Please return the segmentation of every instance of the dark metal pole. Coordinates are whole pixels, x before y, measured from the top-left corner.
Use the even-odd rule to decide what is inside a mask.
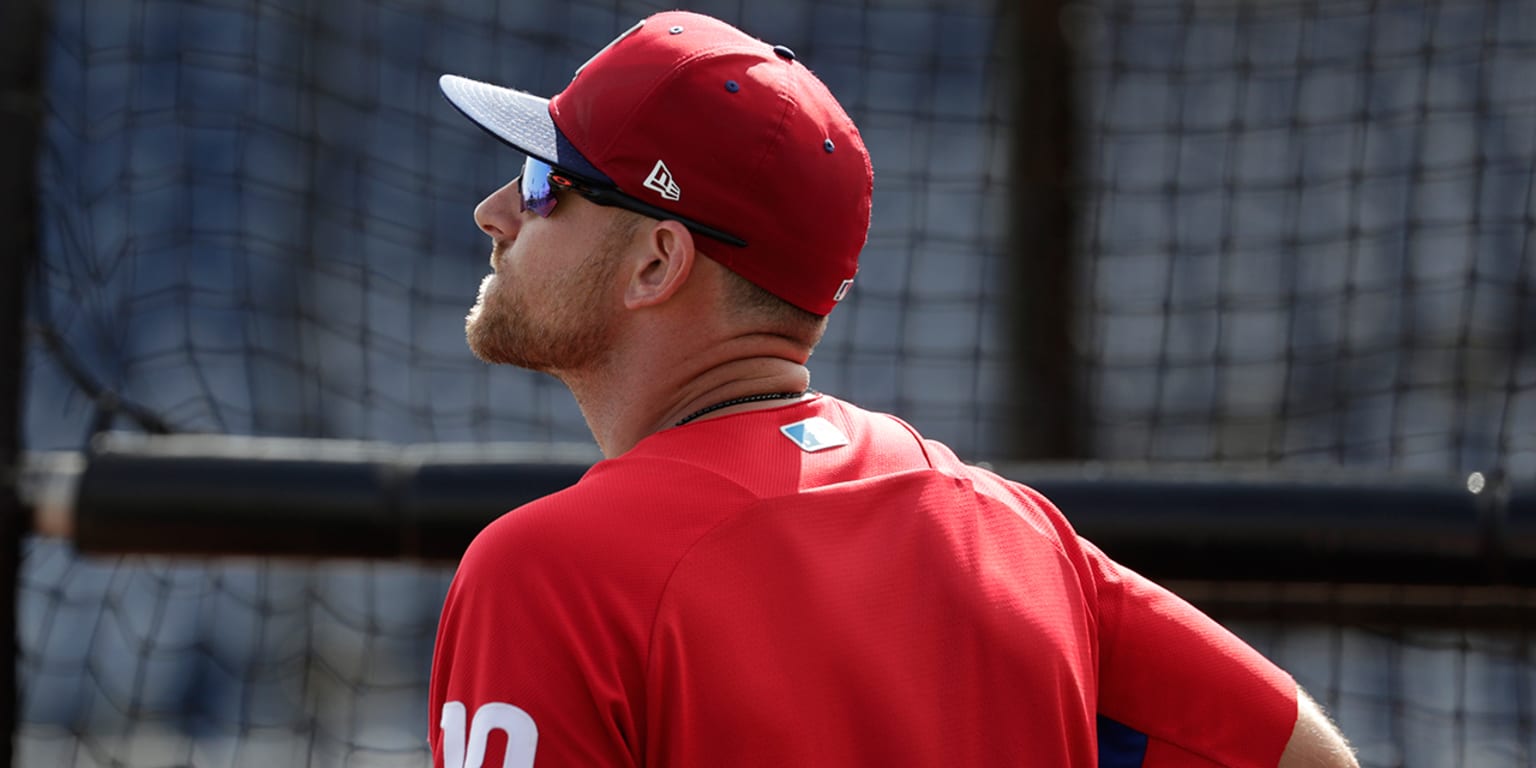
[[[1074,92],[1074,55],[1064,32],[1062,0],[1027,0],[1017,3],[1002,3],[1005,20],[1002,44],[1010,60],[1013,134],[1012,159],[1011,273],[1013,308],[1009,318],[1014,354],[1010,378],[1016,392],[1008,453],[1016,460],[1065,460],[1086,458],[1084,402],[1075,338],[1079,307],[1075,268],[1078,132]]]
[[[21,535],[26,526],[15,487],[21,456],[22,394],[26,289],[38,246],[37,229],[36,174],[42,118],[42,55],[48,11],[43,0],[10,0],[0,4],[0,581],[0,657],[11,661],[0,664],[0,766],[12,766],[18,717],[16,604]]]

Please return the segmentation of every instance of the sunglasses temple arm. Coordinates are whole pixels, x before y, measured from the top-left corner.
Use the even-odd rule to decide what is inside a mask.
[[[680,217],[675,214],[621,194],[599,189],[593,189],[588,192],[595,198],[600,197],[608,202],[657,219],[678,221],[696,232],[736,247],[746,247],[747,243],[741,239],[717,229]]]

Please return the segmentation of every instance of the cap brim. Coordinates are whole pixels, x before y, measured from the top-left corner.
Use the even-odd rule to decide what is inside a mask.
[[[588,162],[560,131],[554,123],[548,107],[549,99],[455,75],[441,75],[439,82],[440,88],[450,103],[463,114],[494,137],[519,151],[567,171],[581,179],[612,185],[612,180]]]

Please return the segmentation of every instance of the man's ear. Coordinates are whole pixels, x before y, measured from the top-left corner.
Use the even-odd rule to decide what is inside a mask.
[[[669,300],[679,292],[690,276],[697,255],[692,233],[677,221],[663,220],[655,223],[645,230],[643,244],[635,249],[634,256],[628,263],[630,273],[624,296],[625,308],[632,309],[659,305]]]

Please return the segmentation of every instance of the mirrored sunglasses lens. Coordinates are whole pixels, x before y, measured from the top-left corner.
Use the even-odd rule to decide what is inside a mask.
[[[549,182],[550,166],[530,156],[525,162],[521,176],[520,190],[522,211],[532,211],[541,217],[548,217],[557,202]]]

